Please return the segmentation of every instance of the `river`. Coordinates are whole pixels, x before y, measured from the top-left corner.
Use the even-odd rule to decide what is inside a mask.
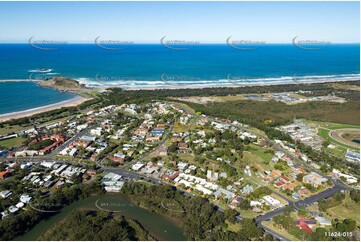
[[[149,232],[154,237],[158,240],[186,240],[186,239],[181,230],[174,222],[164,216],[153,214],[144,209],[137,206],[129,201],[127,197],[121,194],[106,194],[100,196],[92,197],[75,202],[65,207],[57,214],[45,220],[43,220],[36,225],[29,231],[23,235],[15,238],[14,241],[24,241],[37,240],[39,236],[43,234],[54,225],[58,223],[66,217],[69,213],[78,208],[83,209],[103,210],[121,214],[128,218],[134,219],[141,223]]]

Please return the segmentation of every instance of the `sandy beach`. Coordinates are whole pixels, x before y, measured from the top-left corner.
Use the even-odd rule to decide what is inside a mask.
[[[266,86],[289,85],[301,85],[306,84],[329,83],[340,83],[354,81],[358,81],[361,79],[342,79],[340,80],[334,79],[330,80],[321,80],[317,81],[311,80],[284,81],[274,82],[262,82],[256,83],[258,82],[242,83],[236,84],[236,82],[227,85],[214,83],[213,85],[209,84],[204,84],[188,85],[190,84],[184,85],[170,84],[167,86],[152,86],[136,87],[138,88],[132,87],[127,87],[119,86],[126,90],[146,90],[177,89],[192,89],[215,88],[237,88],[241,87],[262,86]],[[102,86],[97,88],[102,89]],[[106,86],[105,86],[105,88],[111,88]]]
[[[29,109],[22,111],[15,112],[3,114],[0,114],[0,122],[6,121],[12,119],[16,119],[24,117],[32,116],[32,115],[57,109],[59,109],[63,107],[67,107],[76,106],[90,99],[79,96],[75,96],[74,98],[60,102],[35,108]]]
[[[262,86],[285,85],[305,84],[322,83],[332,83],[352,81],[357,81],[360,79],[344,80],[345,79],[337,80],[334,79],[330,80],[320,80],[316,81],[312,80],[288,81],[272,82],[255,82],[234,84],[225,85],[214,83],[215,84],[191,85],[178,85],[169,83],[168,85],[148,86],[130,87],[118,86],[121,88],[128,90],[143,90],[172,89],[191,89],[214,88],[222,88],[226,87],[231,88],[243,87],[252,86]],[[66,107],[76,106],[90,99],[79,96],[74,97],[74,98],[53,104],[48,105],[21,111],[3,114],[0,114],[0,122],[6,121],[11,119],[15,119],[25,117],[44,112],[61,108]],[[0,82],[26,82],[30,80],[0,80]],[[106,89],[111,87],[104,86],[102,87],[98,87],[93,89]],[[116,86],[112,86],[113,88]]]
[[[0,82],[36,82],[36,81],[28,79],[11,79],[7,80],[0,80]]]

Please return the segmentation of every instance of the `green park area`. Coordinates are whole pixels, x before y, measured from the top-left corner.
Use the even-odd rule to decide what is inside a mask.
[[[13,147],[17,147],[22,145],[25,140],[26,142],[26,138],[20,137],[15,137],[17,138],[13,138],[0,141],[0,147],[4,147],[8,149],[11,149]]]
[[[346,124],[335,123],[327,122],[307,121],[308,124],[312,127],[314,127],[318,129],[318,133],[320,137],[321,137],[326,141],[335,146],[336,147],[330,148],[328,147],[324,150],[338,157],[342,158],[346,155],[345,154],[348,149],[355,150],[356,152],[357,148],[337,140],[330,136],[330,132],[334,130],[347,129],[360,129],[360,127],[356,125]],[[352,134],[356,131],[351,131]]]
[[[290,240],[291,241],[299,241],[299,239],[293,235],[289,234],[287,230],[280,227],[272,221],[264,221],[263,220],[262,225],[271,230],[276,231],[277,231],[277,233]]]
[[[0,129],[0,136],[4,136],[8,135],[12,133],[17,133],[23,130],[31,129],[33,127],[31,126],[14,125],[12,125],[4,124]]]
[[[349,194],[346,194],[346,198],[343,200],[342,204],[339,205],[329,209],[326,214],[332,219],[338,218],[339,219],[351,219],[355,220],[358,226],[360,225],[360,204],[355,202],[351,199]]]
[[[270,149],[266,149],[253,145],[251,145],[249,150],[252,154],[257,156],[261,158],[261,159],[267,163],[271,160],[274,155],[274,151]]]

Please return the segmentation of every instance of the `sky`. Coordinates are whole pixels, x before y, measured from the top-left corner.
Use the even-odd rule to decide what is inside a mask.
[[[224,43],[230,35],[235,40],[263,41],[267,43],[290,43],[295,36],[300,40],[306,40],[329,41],[333,43],[359,43],[360,29],[360,9],[359,2],[0,2],[0,43],[27,42],[32,35],[37,40],[44,40],[78,42],[93,42],[96,37],[101,36],[102,40],[131,41],[138,43],[159,43],[161,38],[165,36],[170,40],[198,41],[202,43]]]

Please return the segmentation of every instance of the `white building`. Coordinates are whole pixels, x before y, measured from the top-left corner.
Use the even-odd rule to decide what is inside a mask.
[[[21,194],[20,201],[23,203],[29,203],[32,199],[32,197],[28,196],[30,195],[24,194],[22,196]]]
[[[264,196],[263,199],[265,202],[271,206],[275,207],[281,205],[280,201],[268,195],[266,196]]]
[[[137,163],[133,165],[132,168],[133,170],[138,171],[145,166],[145,164]]]
[[[78,151],[78,149],[76,148],[75,148],[71,149],[71,151],[69,152],[69,156],[75,157],[77,155]]]
[[[97,128],[90,130],[90,134],[97,136],[101,136],[103,132],[103,131],[101,127],[97,127]]]
[[[263,205],[261,202],[257,201],[251,201],[250,204],[251,207],[262,207]]]

